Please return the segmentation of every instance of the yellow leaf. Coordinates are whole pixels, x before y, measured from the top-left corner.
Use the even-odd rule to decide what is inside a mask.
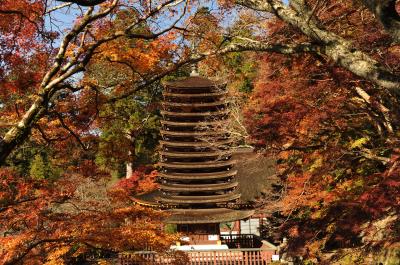
[[[364,137],[360,138],[352,142],[350,146],[350,149],[360,148],[361,147],[369,141],[369,138],[367,137]]]

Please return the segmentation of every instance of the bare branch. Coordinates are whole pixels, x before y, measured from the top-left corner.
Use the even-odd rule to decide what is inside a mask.
[[[147,86],[150,85],[175,71],[184,66],[201,61],[208,57],[213,56],[223,55],[231,52],[250,51],[257,51],[276,52],[284,54],[289,54],[307,52],[314,52],[318,50],[318,46],[310,43],[304,43],[296,45],[291,45],[269,44],[243,38],[237,38],[240,40],[247,40],[247,42],[235,42],[228,45],[216,51],[211,51],[203,53],[199,53],[189,58],[184,59],[176,63],[172,66],[164,71],[147,78],[147,79],[140,83],[139,83],[131,90],[114,97],[110,98],[106,103],[113,103],[117,101],[128,97]]]
[[[56,1],[63,2],[74,3],[81,6],[93,6],[101,4],[109,0],[58,0]]]
[[[54,11],[61,9],[65,7],[71,6],[74,3],[68,2],[63,4],[62,4],[54,7],[46,11],[45,14],[48,14]]]
[[[76,140],[82,148],[83,150],[87,151],[88,149],[81,140],[79,136],[70,128],[66,124],[61,114],[57,112],[54,112],[57,116],[63,128],[67,130]]]
[[[384,121],[383,123],[386,129],[389,133],[393,133],[393,127],[391,123],[389,109],[387,108],[382,104],[378,102],[374,102],[377,107],[379,112],[380,112],[384,119]],[[356,87],[355,90],[358,95],[370,106],[372,106],[371,97],[367,92],[360,87]]]

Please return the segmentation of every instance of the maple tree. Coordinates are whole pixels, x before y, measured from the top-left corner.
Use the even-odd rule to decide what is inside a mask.
[[[368,262],[368,253],[390,246],[395,247],[399,239],[397,229],[399,222],[399,172],[398,156],[399,100],[395,91],[382,89],[373,79],[366,80],[344,65],[337,64],[327,53],[304,53],[288,56],[275,53],[261,56],[259,74],[245,114],[247,127],[255,145],[276,156],[278,171],[282,179],[282,200],[265,206],[279,214],[281,233],[289,238],[289,251],[294,255],[302,255],[317,263],[330,263],[341,258],[340,249],[351,248],[356,259],[348,262]],[[326,1],[322,3],[309,1],[310,6],[316,5],[315,20],[324,25],[324,30],[352,42],[355,49],[367,50],[373,58],[377,58],[396,75],[398,71],[399,52],[397,44],[393,45],[391,38],[368,11],[358,12],[359,4],[351,2]],[[304,43],[305,37],[303,32],[281,18],[271,18],[267,23],[269,41],[285,43],[292,41]],[[347,21],[335,19],[346,15]],[[336,251],[336,255],[325,255],[331,251]],[[383,228],[386,232],[377,232]]]
[[[160,218],[155,213],[132,206],[126,198],[111,192],[107,200],[84,201],[75,197],[79,188],[75,184],[90,179],[101,181],[124,164],[132,168],[125,173],[132,178],[118,183],[117,188],[130,187],[140,192],[154,189],[153,174],[133,168],[142,162],[139,157],[147,156],[145,164],[149,162],[157,139],[157,103],[161,79],[186,67],[190,63],[206,60],[198,65],[202,72],[233,81],[231,85],[251,95],[246,112],[248,129],[256,144],[277,156],[279,172],[285,182],[285,198],[277,205],[285,218],[283,229],[288,231],[291,250],[319,260],[323,251],[356,246],[379,247],[398,241],[398,183],[399,59],[399,17],[395,0],[324,1],[313,0],[269,1],[250,0],[220,1],[224,8],[217,16],[204,7],[187,16],[188,9],[201,6],[201,1],[160,1],[74,0],[55,6],[47,6],[48,1],[16,1],[2,0],[0,8],[0,115],[0,162],[4,187],[1,194],[1,215],[6,221],[1,229],[7,234],[2,240],[9,250],[0,257],[9,263],[22,259],[58,262],[70,258],[78,245],[79,251],[100,248],[120,252],[125,229],[133,236],[137,234],[135,216],[147,216],[155,220],[150,235],[165,242],[154,228]],[[55,11],[78,6],[79,10],[71,27],[62,32],[49,31],[46,22]],[[80,202],[79,210],[56,212],[54,205]],[[384,237],[373,237],[381,220],[389,232]],[[234,11],[239,7],[239,20],[232,24],[222,21]],[[105,240],[112,233],[116,238],[114,245],[108,247]],[[128,215],[134,219],[128,226],[121,220]],[[102,223],[117,225],[110,230],[98,226]],[[77,234],[79,223],[86,227],[85,233]],[[190,42],[196,42],[196,52],[191,51]],[[256,75],[256,58],[262,64]],[[130,247],[140,246],[139,242],[131,242]],[[39,220],[41,230],[34,229]],[[81,210],[88,205],[94,208]],[[57,187],[66,186],[62,192]]]
[[[95,32],[88,34],[88,25],[94,23],[103,24],[107,21],[106,17],[112,14],[119,6],[119,1],[113,1],[96,11],[91,6],[87,9],[85,14],[76,23],[69,33],[64,36],[53,62],[51,58],[47,58],[46,62],[42,64],[44,72],[36,71],[38,78],[38,84],[32,84],[33,93],[38,95],[32,97],[32,102],[27,104],[28,109],[20,118],[16,117],[18,121],[18,125],[14,125],[4,136],[0,145],[1,163],[4,164],[4,160],[15,148],[20,143],[27,138],[31,130],[44,115],[47,111],[49,102],[54,102],[55,97],[68,91],[77,92],[84,87],[75,87],[69,80],[72,76],[84,70],[95,52],[95,50],[105,43],[127,36],[132,39],[144,39],[148,40],[156,38],[174,27],[175,23],[157,33],[142,32],[133,33],[133,28],[142,23],[174,1],[164,2],[154,10],[150,10],[143,17],[139,17],[127,25],[121,30],[108,34],[97,39]],[[63,127],[68,127],[61,120],[64,118],[62,114],[56,114]],[[44,16],[38,16],[42,24],[44,20]],[[145,83],[151,83],[155,80],[144,80]],[[9,32],[14,29],[5,28],[4,31]],[[7,6],[4,6],[4,13],[8,12]],[[61,95],[69,99],[68,95]],[[20,78],[17,80],[25,80],[25,78]],[[62,97],[57,99],[61,101]],[[73,130],[69,130],[71,134]]]
[[[164,233],[161,228],[162,213],[127,203],[131,201],[127,187],[118,185],[108,190],[105,182],[92,182],[79,175],[68,176],[55,182],[26,178],[22,181],[20,176],[10,170],[2,169],[0,175],[1,184],[0,195],[0,212],[2,219],[0,229],[3,234],[0,240],[0,261],[4,264],[14,264],[21,260],[28,261],[32,264],[60,264],[77,260],[85,253],[96,251],[103,251],[103,253],[116,253],[124,250],[143,249],[150,246],[156,250],[166,249],[175,237]]]
[[[89,7],[84,10],[71,29],[60,38],[60,46],[52,49],[51,41],[43,41],[39,44],[44,47],[50,47],[42,61],[37,61],[43,71],[34,70],[38,82],[31,85],[31,94],[22,95],[24,105],[16,110],[13,101],[7,99],[9,108],[2,108],[2,112],[11,114],[2,123],[9,124],[10,128],[3,135],[0,144],[0,163],[5,165],[7,157],[22,143],[28,139],[33,129],[37,129],[44,138],[53,139],[47,136],[46,132],[40,128],[40,123],[47,124],[53,121],[70,134],[79,141],[79,136],[74,129],[68,126],[68,116],[61,111],[64,106],[78,101],[79,93],[85,93],[92,102],[100,100],[110,103],[132,96],[138,91],[150,85],[183,66],[217,54],[224,54],[235,51],[255,49],[239,43],[234,43],[227,45],[217,45],[217,50],[209,50],[191,55],[187,46],[178,47],[170,40],[181,38],[175,36],[179,31],[186,31],[176,26],[184,17],[189,1],[160,1],[158,5],[139,2],[141,10],[125,14],[127,9],[137,10],[133,3],[115,0],[113,1],[103,1],[99,8]],[[108,88],[106,97],[102,97],[94,83],[90,82],[75,82],[80,73],[86,71],[99,55],[111,63],[124,65],[134,72],[134,77],[131,82]],[[171,17],[171,22],[154,32],[149,31],[145,26],[146,22],[158,19],[163,16]],[[43,2],[38,1],[46,12],[37,18],[42,25],[47,14],[68,5],[63,5],[51,8],[45,7]],[[121,42],[127,39],[136,44],[138,49],[119,50]],[[155,54],[143,53],[138,57],[140,49],[145,49],[148,41],[152,41]],[[164,56],[167,52],[172,59],[180,58],[172,62],[172,66],[166,61],[157,61],[158,56]],[[4,6],[3,14],[8,14],[13,7]],[[5,33],[12,35],[12,29],[4,28]],[[114,14],[125,19],[113,19]],[[262,49],[271,50],[271,46],[267,45]],[[10,83],[2,82],[2,86],[6,86]],[[16,26],[24,20],[15,22]],[[17,80],[26,80],[22,77]]]
[[[140,177],[140,186],[135,176],[136,186],[132,187],[121,183],[110,189],[106,187],[109,182],[109,173],[94,163],[96,155],[104,149],[98,143],[98,130],[106,131],[112,123],[111,116],[118,117],[110,110],[117,105],[106,104],[109,98],[128,92],[124,97],[136,91],[135,84],[144,87],[169,72],[159,74],[154,67],[158,62],[163,63],[159,58],[165,56],[171,46],[167,37],[156,42],[150,42],[161,34],[143,30],[145,20],[166,6],[168,2],[149,10],[144,16],[133,18],[129,24],[126,20],[110,21],[104,17],[113,15],[119,0],[98,9],[89,8],[76,22],[71,31],[64,36],[58,50],[52,50],[46,39],[38,38],[41,28],[35,27],[44,23],[45,2],[37,1],[41,8],[37,14],[38,21],[32,22],[32,34],[18,35],[18,25],[26,25],[24,14],[15,17],[15,28],[3,26],[2,30],[17,40],[27,38],[27,49],[19,53],[20,47],[10,42],[3,43],[10,49],[9,55],[5,54],[3,62],[9,66],[3,74],[1,85],[1,98],[2,130],[6,134],[0,139],[1,164],[9,166],[1,168],[0,216],[2,221],[0,230],[4,235],[1,240],[0,259],[2,264],[13,264],[20,262],[35,264],[58,264],[75,262],[89,253],[117,253],[124,250],[143,249],[147,247],[166,249],[175,237],[164,233],[161,224],[163,214],[134,205],[129,195],[156,188],[153,175]],[[102,80],[97,78],[98,83],[93,83],[89,73],[78,83],[71,79],[72,75],[87,68],[104,67],[104,74],[108,70],[100,61],[105,59],[130,60],[127,64],[139,70],[124,79],[135,82],[122,84],[118,81],[113,94],[110,89],[104,89]],[[13,14],[10,9],[25,7],[10,4],[3,6],[2,16]],[[130,124],[129,115],[140,108],[138,104],[126,117],[126,128],[135,129],[135,123]],[[130,101],[120,99],[120,113],[129,105]],[[117,36],[109,29],[124,30],[128,27],[132,28]],[[148,76],[160,74],[151,80],[143,79],[140,74]],[[96,24],[93,33],[89,33],[88,23]],[[119,42],[111,42],[119,37],[130,36]],[[147,40],[129,43],[129,38]],[[121,45],[126,45],[127,54],[120,49]],[[19,54],[21,58],[11,58],[13,54]],[[108,47],[99,47],[108,40]],[[149,48],[154,52],[150,57]],[[37,47],[46,47],[43,51]],[[122,126],[116,129],[124,130]]]
[[[161,214],[134,205],[129,196],[137,192],[145,192],[156,188],[154,181],[155,173],[140,173],[140,168],[133,172],[128,180],[119,182],[110,192],[85,191],[87,181],[107,183],[112,169],[121,162],[132,163],[131,156],[139,154],[141,142],[147,141],[157,128],[156,120],[150,127],[138,128],[144,116],[155,110],[151,98],[159,79],[190,62],[204,58],[207,53],[191,59],[185,48],[179,50],[184,58],[168,67],[174,57],[174,32],[168,33],[182,17],[186,10],[161,30],[152,32],[146,22],[159,16],[174,16],[174,8],[179,1],[164,1],[154,6],[141,3],[142,10],[138,11],[137,7],[129,9],[128,1],[111,1],[96,8],[83,9],[73,26],[60,37],[59,47],[54,48],[52,41],[58,36],[54,33],[49,33],[52,39],[38,38],[43,30],[36,25],[43,25],[47,14],[71,5],[70,3],[50,8],[41,1],[37,1],[41,8],[31,32],[32,38],[28,43],[31,51],[24,51],[21,56],[27,63],[10,61],[9,69],[3,73],[1,102],[2,128],[3,137],[0,142],[0,160],[4,189],[1,195],[2,238],[1,261],[7,265],[22,261],[30,263],[69,263],[92,252],[115,253],[125,250],[142,249],[148,246],[156,249],[168,246],[174,237],[166,235],[161,228]],[[14,20],[15,28],[2,28],[3,32],[13,37],[25,38],[16,34],[18,25],[25,22],[23,15],[21,20]],[[2,6],[6,18],[12,8],[24,8],[10,4]],[[121,144],[120,155],[116,152],[108,153],[110,145]],[[106,162],[99,162],[99,158],[116,159],[120,161],[111,165]],[[36,42],[47,50],[42,51],[35,46]],[[19,48],[7,42],[10,50]],[[34,74],[34,79],[20,74]],[[141,109],[147,101],[150,105],[145,109]],[[116,136],[107,140],[107,134]],[[79,72],[86,72],[80,77]]]

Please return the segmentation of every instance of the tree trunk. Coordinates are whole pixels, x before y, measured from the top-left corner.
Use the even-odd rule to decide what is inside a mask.
[[[127,162],[126,165],[126,177],[127,179],[131,178],[131,177],[133,173],[133,163],[131,162]]]
[[[45,111],[45,106],[47,106],[47,100],[45,100],[43,96],[39,96],[31,106],[29,110],[25,114],[20,121],[9,130],[5,135],[3,139],[0,139],[0,166],[4,165],[7,158],[16,147],[20,144],[24,142],[30,133],[32,127],[34,123],[42,117]]]
[[[309,17],[309,7],[305,5],[303,1],[297,0],[292,2],[296,3],[296,10],[289,6],[285,5],[282,1],[274,0],[263,1],[257,0],[236,0],[236,3],[254,10],[262,11],[272,13],[280,19],[298,29],[304,34],[313,40],[320,48],[318,52],[321,55],[325,55],[338,65],[350,71],[356,75],[364,79],[372,82],[381,87],[389,89],[400,95],[400,77],[394,74],[388,69],[383,66],[367,54],[360,50],[355,49],[353,43],[332,32],[325,30],[318,26],[316,20]]]
[[[130,142],[130,149],[129,147],[128,153],[129,161],[127,161],[126,166],[126,177],[127,179],[131,178],[131,177],[133,173],[133,164],[135,160],[135,140],[134,133],[129,133],[127,137],[127,138]]]

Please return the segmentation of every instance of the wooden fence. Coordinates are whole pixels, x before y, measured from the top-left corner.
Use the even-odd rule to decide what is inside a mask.
[[[226,235],[220,235],[220,237],[221,243],[227,245],[230,249],[233,248],[259,248],[263,245],[262,244],[261,238],[255,235],[251,234],[230,234]]]
[[[269,250],[250,248],[248,249],[239,249],[217,250],[213,251],[205,250],[200,251],[196,250],[184,251],[188,258],[188,265],[266,265],[271,263],[272,256],[275,252]],[[164,255],[160,255],[155,252],[145,251],[140,252],[127,252],[119,254],[119,265],[176,265],[174,254],[172,253]]]

